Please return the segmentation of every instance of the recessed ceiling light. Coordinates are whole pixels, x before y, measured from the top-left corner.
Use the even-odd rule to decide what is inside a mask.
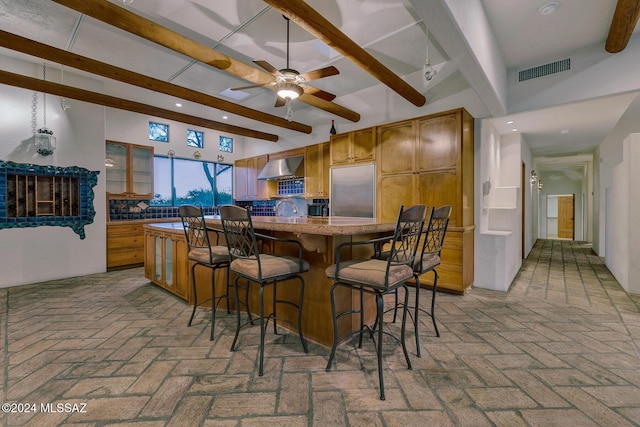
[[[182,105],[183,104],[179,103],[174,104],[177,106],[175,107],[182,107]]]
[[[225,115],[221,117],[225,120],[228,119],[228,116]]]
[[[520,129],[516,128],[511,129],[512,132],[516,132]]]
[[[549,15],[555,12],[560,5],[561,4],[557,1],[552,1],[546,3],[539,7],[538,12],[542,15]]]
[[[568,129],[563,129],[559,132],[562,134],[567,134],[571,131]]]
[[[514,120],[509,120],[505,123],[508,124],[513,124],[514,122]]]

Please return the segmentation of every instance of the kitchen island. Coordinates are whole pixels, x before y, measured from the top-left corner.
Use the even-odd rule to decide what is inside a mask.
[[[303,256],[310,264],[310,270],[302,275],[305,281],[305,294],[303,306],[303,330],[306,338],[329,347],[333,340],[331,308],[329,290],[332,283],[326,276],[325,269],[334,262],[336,249],[343,242],[360,241],[392,234],[396,223],[368,218],[336,217],[267,217],[255,216],[251,218],[257,232],[283,238],[299,239],[303,246]],[[187,256],[188,250],[181,222],[169,223],[145,224],[145,276],[154,283],[192,303]],[[346,288],[339,288],[336,294],[339,312],[359,304],[359,296]],[[196,268],[198,300],[210,297],[209,280],[209,270]],[[371,256],[373,251],[369,244],[345,250],[341,254],[341,260]],[[278,284],[278,298],[297,298],[298,284],[295,280]],[[359,319],[345,318],[339,326],[340,334],[359,328]],[[281,254],[296,254],[294,245],[279,244],[274,248],[265,248]],[[216,294],[223,292],[226,278],[223,269],[216,272]],[[375,304],[372,298],[365,298],[367,319],[372,321],[375,316]],[[206,216],[206,223],[213,228],[222,228],[219,216]],[[251,302],[252,311],[257,311],[258,305],[257,292],[253,292]],[[285,317],[295,322],[295,310],[283,312]],[[265,292],[265,307],[270,306],[267,296],[271,292]]]

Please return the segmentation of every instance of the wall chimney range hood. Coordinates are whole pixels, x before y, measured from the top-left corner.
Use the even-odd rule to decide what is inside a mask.
[[[290,178],[296,176],[296,171],[302,163],[304,156],[293,157],[274,160],[269,161],[257,177],[258,180],[276,180]]]

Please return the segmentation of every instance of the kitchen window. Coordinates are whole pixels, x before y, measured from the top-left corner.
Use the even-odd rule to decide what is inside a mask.
[[[233,166],[228,164],[160,156],[154,156],[154,197],[151,202],[151,206],[179,206],[183,204],[200,204],[204,206],[218,206],[232,203],[233,186]]]

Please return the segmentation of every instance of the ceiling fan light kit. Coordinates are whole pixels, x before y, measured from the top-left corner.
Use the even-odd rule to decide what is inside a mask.
[[[253,60],[254,63],[270,73],[274,77],[274,81],[269,82],[265,84],[255,84],[241,87],[229,88],[232,90],[241,90],[256,87],[264,87],[271,88],[277,94],[278,98],[275,103],[275,107],[281,107],[287,104],[288,110],[285,118],[290,121],[292,120],[292,111],[288,101],[297,99],[303,94],[308,87],[306,83],[314,80],[339,74],[339,72],[335,67],[331,66],[315,70],[302,74],[294,69],[290,68],[289,61],[290,39],[290,21],[287,17],[283,15],[287,25],[286,42],[286,67],[282,69],[277,69],[266,61],[260,60]],[[326,100],[330,101],[334,99],[335,95],[314,88],[310,88],[313,89],[307,94]]]
[[[292,100],[298,98],[305,91],[299,84],[291,82],[281,82],[276,84],[276,92],[278,96],[284,99],[290,99]]]

